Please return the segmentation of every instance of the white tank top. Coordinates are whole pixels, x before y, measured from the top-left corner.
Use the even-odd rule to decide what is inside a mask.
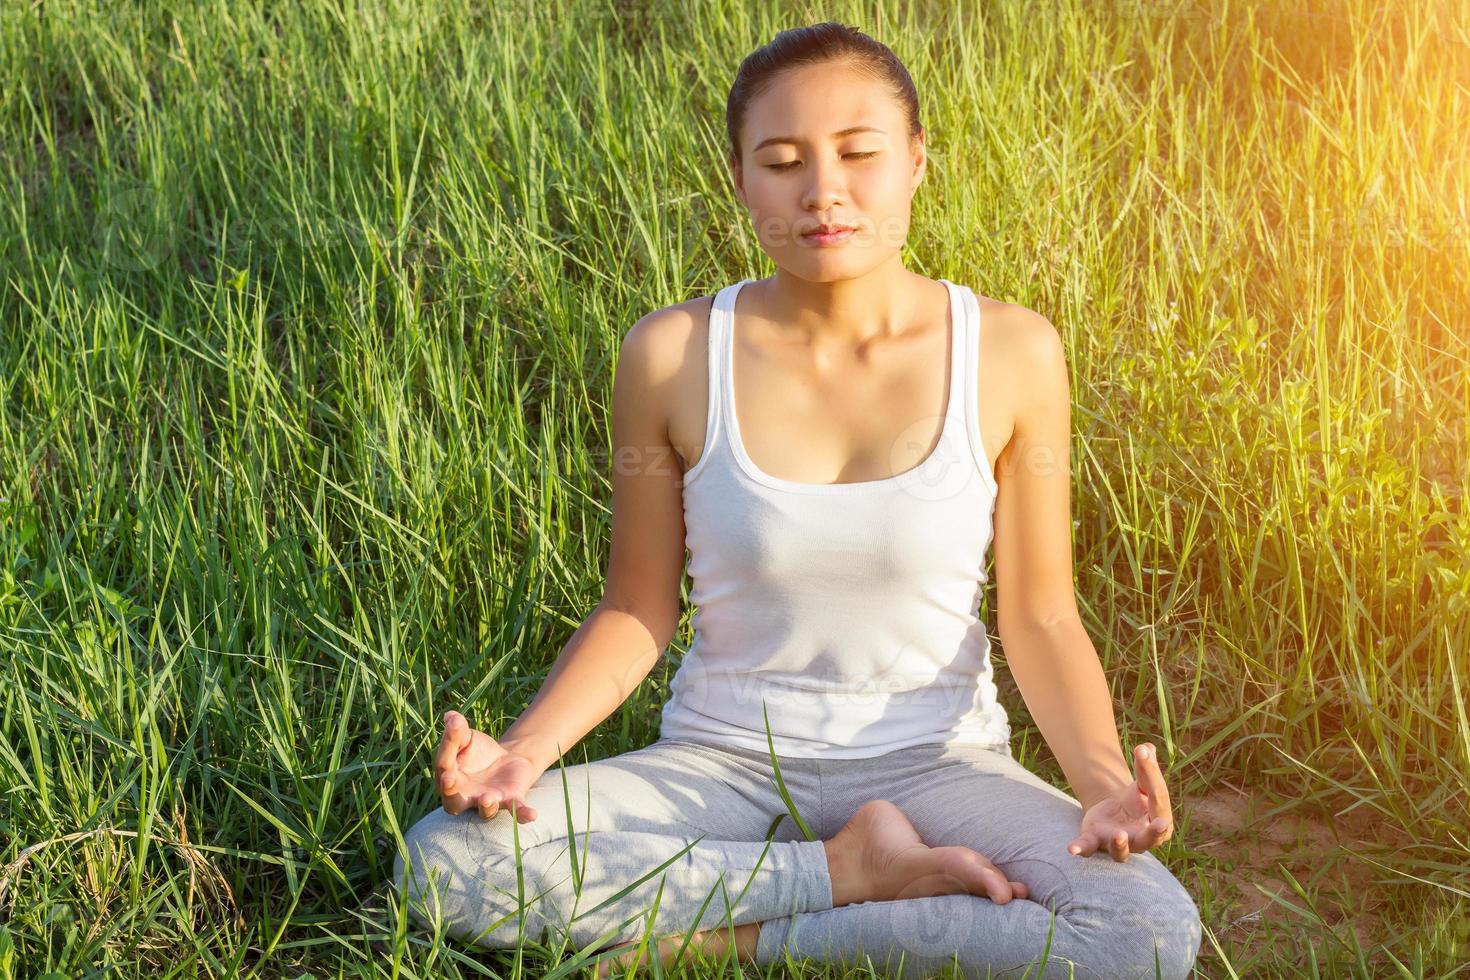
[[[741,441],[733,397],[733,307],[746,278],[717,291],[709,322],[709,392],[704,450],[685,478],[683,495],[694,629],[693,643],[672,679],[661,717],[660,737],[767,750],[766,717],[777,755],[859,759],[922,743],[979,744],[1010,752],[1008,717],[996,697],[987,632],[978,614],[997,487],[980,438],[977,391],[979,304],[970,288],[941,279],[950,296],[950,367],[943,435],[926,461],[891,478],[838,484],[799,483],[768,475],[753,463]]]

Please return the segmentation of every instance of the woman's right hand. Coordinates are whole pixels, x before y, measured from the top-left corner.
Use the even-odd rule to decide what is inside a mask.
[[[461,713],[451,710],[444,715],[444,734],[435,756],[434,775],[444,809],[452,815],[476,808],[482,818],[489,819],[497,814],[502,806],[515,813],[517,819],[523,823],[536,819],[536,811],[525,803],[526,795],[541,774],[530,760],[506,749],[490,736],[472,728]]]

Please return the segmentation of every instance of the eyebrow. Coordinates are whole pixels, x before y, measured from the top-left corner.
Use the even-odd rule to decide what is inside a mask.
[[[854,133],[867,131],[883,133],[882,129],[873,126],[859,125],[840,130],[831,135],[836,138]],[[769,137],[753,147],[751,153],[768,145],[779,143],[797,143],[798,138],[790,136]]]

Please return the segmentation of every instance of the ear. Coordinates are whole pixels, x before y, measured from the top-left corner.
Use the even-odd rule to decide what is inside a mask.
[[[927,170],[927,155],[925,142],[926,133],[922,128],[916,139],[914,150],[916,154],[916,161],[911,185],[911,189],[916,190],[923,181]]]
[[[732,180],[737,198],[743,206],[748,207],[743,186],[743,172],[739,160],[732,157],[729,162]]]

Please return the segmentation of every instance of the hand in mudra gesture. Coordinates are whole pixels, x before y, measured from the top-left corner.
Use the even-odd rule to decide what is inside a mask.
[[[1067,846],[1070,854],[1088,856],[1105,846],[1115,861],[1126,861],[1130,853],[1141,853],[1172,836],[1173,824],[1168,791],[1152,743],[1143,743],[1134,749],[1135,780],[1087,808],[1083,815],[1079,835]]]
[[[434,775],[444,809],[452,815],[476,808],[483,819],[490,819],[504,806],[523,823],[536,818],[536,811],[525,803],[526,795],[541,774],[532,761],[507,749],[487,734],[471,728],[465,716],[451,709],[444,717],[445,725],[444,734],[435,756]]]

